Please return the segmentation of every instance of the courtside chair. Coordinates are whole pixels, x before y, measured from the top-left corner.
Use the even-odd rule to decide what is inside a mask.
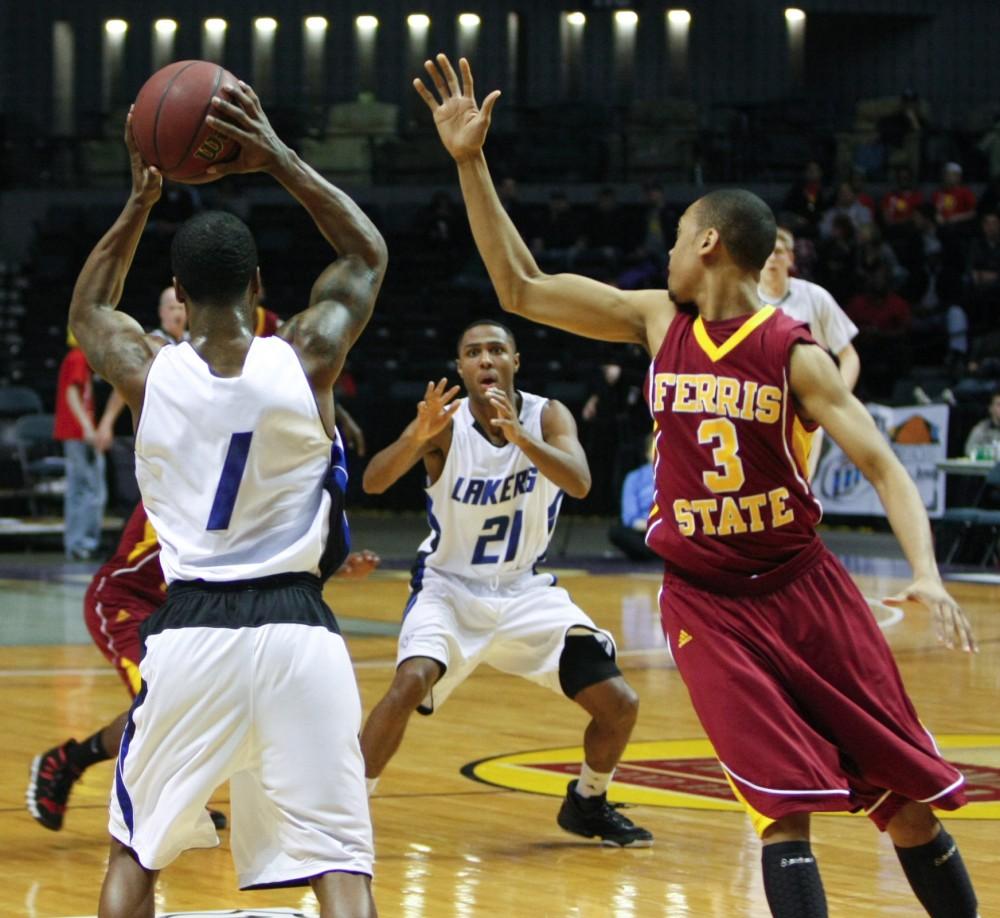
[[[989,502],[989,498],[1000,490],[1000,461],[997,461],[989,472],[972,505],[951,508],[947,509],[941,518],[941,522],[956,524],[957,529],[944,555],[944,563],[951,563],[976,529],[989,531],[978,565],[983,567],[996,556],[1000,535],[1000,509],[993,509],[983,505]]]
[[[33,414],[39,414],[44,410],[41,397],[33,389],[23,386],[8,386],[0,388],[0,418],[17,418],[24,415]]]
[[[62,446],[53,436],[54,418],[53,414],[32,414],[19,417],[15,423],[15,436],[23,483],[23,495],[27,497],[31,514],[37,517],[40,498],[57,498],[61,501],[64,491],[66,469]]]

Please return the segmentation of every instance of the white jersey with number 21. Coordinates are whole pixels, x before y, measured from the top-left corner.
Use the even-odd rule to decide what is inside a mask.
[[[425,566],[476,579],[530,570],[544,553],[556,523],[563,492],[541,474],[524,452],[510,443],[495,447],[477,428],[466,397],[453,417],[451,445],[440,478],[426,488],[431,533],[420,547],[420,558]],[[542,439],[541,416],[548,399],[522,391],[520,425],[535,438]]]

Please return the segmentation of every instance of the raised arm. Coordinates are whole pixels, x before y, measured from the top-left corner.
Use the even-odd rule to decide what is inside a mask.
[[[387,264],[387,252],[383,237],[357,204],[302,160],[278,138],[263,111],[255,92],[242,80],[231,92],[231,100],[216,98],[207,120],[216,130],[240,144],[240,156],[233,162],[210,167],[211,178],[242,172],[268,172],[307,210],[321,233],[337,254],[337,260],[326,268],[313,285],[308,308],[283,326],[278,332],[295,347],[316,392],[328,390],[336,380],[348,352],[370,319]]]
[[[664,291],[627,292],[576,274],[544,274],[499,201],[482,150],[499,90],[487,95],[480,110],[475,100],[472,73],[466,58],[460,59],[461,85],[446,55],[438,54],[435,63],[429,60],[424,64],[441,101],[417,78],[413,85],[432,112],[441,141],[458,166],[459,178],[473,235],[503,309],[532,320],[594,339],[642,344],[655,353],[676,310]]]
[[[919,601],[932,612],[938,636],[948,647],[959,646],[968,651],[977,649],[971,627],[963,612],[942,584],[934,553],[929,519],[916,486],[881,434],[864,406],[848,391],[832,360],[818,347],[799,345],[793,349],[790,365],[790,383],[793,394],[806,415],[823,426],[874,487],[887,514],[890,524],[913,571],[914,580],[906,589],[887,602]]]
[[[397,440],[373,456],[366,467],[363,479],[363,490],[370,494],[382,493],[412,468],[422,458],[433,481],[440,475],[450,443],[451,419],[461,403],[452,401],[461,389],[456,385],[446,390],[447,380],[443,378],[437,384],[428,381],[423,400],[418,403],[417,416],[404,430]]]
[[[132,178],[132,191],[121,214],[89,255],[77,279],[70,306],[69,324],[92,368],[119,392],[136,416],[141,405],[146,373],[156,349],[148,341],[142,328],[133,318],[116,310],[135,251],[152,207],[160,197],[163,181],[157,170],[144,164],[132,138],[131,110],[126,120],[125,139],[129,154]]]

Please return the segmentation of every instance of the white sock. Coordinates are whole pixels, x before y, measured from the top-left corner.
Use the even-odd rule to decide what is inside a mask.
[[[367,794],[370,798],[372,796],[379,781],[379,777],[369,778],[366,777],[366,782]]]
[[[598,796],[605,794],[615,770],[605,773],[593,771],[585,761],[582,765],[579,778],[575,788],[577,794],[585,798]]]

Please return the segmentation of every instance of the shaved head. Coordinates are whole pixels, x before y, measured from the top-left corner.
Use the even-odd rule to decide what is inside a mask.
[[[714,228],[733,261],[741,268],[760,271],[774,248],[777,228],[775,218],[769,206],[759,197],[751,192],[740,189],[723,189],[709,193],[696,202],[693,214],[698,230]]]

